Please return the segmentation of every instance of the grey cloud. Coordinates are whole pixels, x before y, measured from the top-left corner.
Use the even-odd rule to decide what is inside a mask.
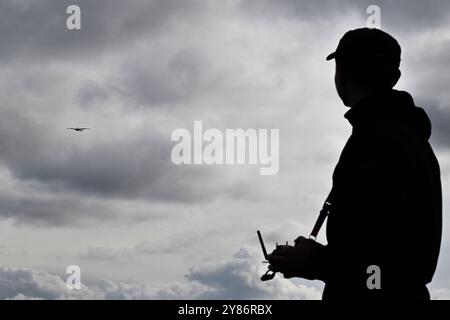
[[[289,0],[271,1],[244,0],[240,2],[242,11],[253,18],[276,19],[297,19],[301,22],[307,22],[309,27],[325,28],[328,24],[331,34],[337,20],[351,13],[355,13],[361,16],[361,27],[365,26],[367,16],[366,9],[370,4],[380,5],[381,13],[382,28],[392,33],[403,47],[403,56],[407,58],[401,69],[409,73],[409,81],[414,84],[412,93],[419,105],[423,106],[429,114],[433,124],[433,131],[432,142],[439,148],[449,148],[449,127],[450,111],[448,90],[450,61],[448,53],[450,44],[445,35],[450,17],[450,2],[443,0],[435,0],[430,2],[401,0],[397,1],[356,1],[351,0],[341,1],[322,0],[316,1]],[[330,48],[337,46],[337,42],[330,44]],[[348,28],[355,28],[359,26],[352,26]],[[415,78],[411,79],[412,74]]]
[[[160,242],[145,240],[138,243],[133,247],[129,248],[116,248],[105,246],[89,246],[85,252],[78,256],[82,259],[96,261],[105,261],[128,262],[135,261],[140,255],[175,254],[180,253],[180,251],[190,248],[194,245],[196,241],[199,241],[205,237],[195,236],[187,238],[179,234],[175,239],[175,240]]]
[[[136,207],[142,205],[138,201],[156,201],[182,203],[210,201],[219,195],[228,195],[235,185],[241,184],[223,176],[221,184],[216,184],[214,178],[223,175],[220,171],[216,174],[212,172],[212,168],[177,166],[170,161],[171,140],[169,134],[163,135],[155,131],[153,135],[149,132],[140,133],[136,136],[111,141],[101,138],[87,146],[76,143],[68,138],[83,139],[105,129],[95,127],[89,132],[84,134],[74,133],[63,128],[48,128],[46,122],[38,124],[25,114],[14,111],[4,111],[0,121],[0,145],[2,152],[0,159],[15,180],[33,184],[37,187],[21,194],[17,189],[16,194],[6,193],[1,194],[0,216],[12,218],[20,223],[42,225],[77,225],[81,226],[119,218],[124,212],[129,211],[124,217],[135,217]],[[127,201],[127,207],[116,206],[119,200]],[[147,219],[155,217],[154,213],[148,210]],[[140,217],[145,218],[141,211]]]
[[[447,149],[450,148],[450,143],[449,139],[450,135],[450,126],[449,128],[450,120],[450,105],[440,106],[438,107],[435,105],[428,108],[429,112],[430,119],[432,123],[432,135],[431,142],[436,145],[437,148]]]
[[[382,1],[377,1],[375,4],[379,5],[382,11],[382,25],[388,26],[389,30],[395,29],[405,33],[411,33],[413,34],[419,30],[432,28],[443,24],[447,24],[449,17],[450,3],[445,0],[434,0],[426,2],[422,1],[410,1],[406,0],[394,1],[384,0]],[[367,5],[372,4],[371,1],[367,1]]]
[[[89,80],[83,82],[83,83],[75,95],[77,101],[80,107],[84,109],[93,109],[97,105],[101,103],[109,102],[114,94],[116,89],[110,85],[94,81],[87,81]]]
[[[45,134],[46,127],[37,125],[24,115],[14,111],[8,115],[5,111],[0,124],[1,135],[0,142],[3,152],[1,158],[15,175],[21,179],[39,180],[43,183],[50,183],[59,189],[63,188],[84,190],[88,193],[116,194],[122,192],[133,194],[143,183],[142,178],[152,180],[152,171],[148,167],[155,168],[156,162],[151,160],[151,157],[159,154],[157,149],[152,152],[152,148],[158,148],[158,144],[149,142],[147,152],[136,155],[135,143],[122,144],[120,149],[116,143],[101,144],[83,151],[79,147],[65,148],[63,141],[58,141]],[[62,126],[61,133],[69,134],[69,132]],[[97,128],[92,129],[94,135]],[[146,163],[142,158],[148,159]]]
[[[81,260],[82,259],[98,261],[123,262],[130,262],[133,258],[134,252],[126,249],[119,250],[114,248],[101,246],[99,247],[93,246],[89,246],[86,252],[80,255]]]
[[[366,10],[369,5],[378,5],[381,10],[382,27],[384,28],[400,30],[406,32],[413,32],[418,29],[427,28],[438,25],[446,21],[450,7],[450,3],[446,0],[422,1],[415,1],[401,0],[397,1],[381,0],[375,2],[368,0],[347,0],[343,1],[325,0],[312,1],[306,0],[283,0],[279,1],[261,0],[244,0],[240,2],[243,12],[255,16],[269,18],[288,18],[311,22],[319,22],[323,25],[329,25],[330,30],[332,30],[335,19],[339,19],[351,12],[360,14],[361,18],[361,27],[365,26],[367,17]],[[413,24],[414,28],[410,28]]]
[[[133,99],[139,105],[147,106],[162,105],[172,105],[181,102],[185,105],[202,90],[208,89],[209,62],[207,56],[198,50],[188,49],[182,49],[173,53],[165,52],[163,56],[150,52],[140,59],[132,62],[125,62],[121,69],[119,81],[122,85],[121,88],[122,94],[128,99]]]
[[[31,198],[19,197],[1,196],[0,213],[1,217],[11,218],[19,224],[31,224],[37,226],[46,226],[51,225],[58,226],[70,224],[73,225],[88,225],[92,222],[97,222],[101,220],[102,212],[99,207],[91,206],[80,203],[79,199],[58,199],[55,201],[48,199]]]
[[[186,275],[187,279],[194,282],[198,282],[208,288],[197,298],[204,299],[302,299],[320,299],[320,292],[313,288],[302,285],[295,285],[290,281],[277,278],[269,283],[264,283],[260,281],[259,276],[263,271],[260,265],[260,260],[255,253],[251,249],[243,247],[236,252],[231,260],[211,265],[204,265],[193,269]]]
[[[30,256],[28,252],[25,250],[19,250],[12,248],[10,248],[2,244],[0,244],[0,256],[9,257],[28,257]]]
[[[158,243],[151,241],[146,240],[139,243],[134,247],[134,252],[137,254],[158,254],[177,253],[186,248],[192,247],[195,242],[200,240],[196,237],[194,237],[187,239],[181,236],[170,242]]]
[[[309,0],[286,0],[276,1],[264,0],[260,1],[256,0],[244,0],[239,3],[242,11],[253,16],[276,18],[308,19],[307,20],[320,18],[325,19],[328,17],[338,15],[343,15],[348,12],[349,7],[356,4],[356,1],[342,1],[338,2],[331,0],[307,1]]]
[[[37,227],[66,226],[81,228],[87,228],[100,225],[133,224],[148,220],[157,221],[163,219],[169,219],[184,212],[173,202],[179,202],[181,206],[183,200],[187,202],[198,201],[207,201],[202,199],[205,194],[201,194],[201,185],[199,184],[197,190],[180,196],[171,202],[167,200],[137,199],[133,198],[127,199],[122,196],[118,198],[91,195],[87,194],[81,195],[76,192],[65,190],[53,190],[47,187],[43,182],[14,180],[18,185],[7,190],[8,183],[0,194],[0,218],[11,218],[13,222],[19,225],[25,225]],[[148,243],[142,243],[138,250],[149,254],[151,250]],[[172,250],[178,244],[172,243],[160,250]],[[181,184],[176,187],[182,192],[187,185]],[[213,194],[219,194],[219,190],[212,190]],[[166,185],[167,189],[174,188],[170,185]]]
[[[78,193],[105,197],[138,198],[183,201],[195,201],[208,198],[204,191],[215,192],[220,186],[205,189],[202,181],[196,179],[209,175],[209,168],[191,168],[175,166],[170,159],[170,153],[173,143],[168,132],[166,136],[155,131],[143,132],[138,136],[134,136],[118,141],[106,141],[95,142],[88,148],[77,145],[68,146],[64,140],[66,135],[79,134],[70,132],[63,127],[47,129],[45,124],[39,125],[35,123],[23,113],[5,111],[0,121],[0,145],[2,149],[1,159],[18,179],[38,181],[55,191],[60,190],[74,191]],[[87,135],[96,135],[96,130],[104,132],[105,128],[94,127]]]
[[[28,0],[21,1],[7,0],[1,0],[0,5],[2,9],[0,15],[0,39],[2,39],[2,49],[0,53],[0,63],[15,60],[54,60],[66,61],[74,58],[91,59],[98,59],[100,55],[132,43],[143,36],[148,41],[167,31],[167,29],[183,20],[188,21],[199,18],[202,8],[199,1],[157,0],[143,2],[136,0],[127,1],[113,0],[100,0],[96,1],[82,0],[73,1],[45,0],[36,1]],[[73,4],[79,5],[81,9],[82,30],[70,31],[66,29],[66,8]]]
[[[437,148],[448,149],[450,146],[450,141],[448,138],[450,135],[450,96],[448,88],[450,81],[450,59],[448,55],[450,47],[450,41],[444,39],[439,36],[439,32],[435,31],[433,35],[426,36],[425,40],[421,40],[421,47],[412,45],[410,50],[416,50],[409,53],[407,64],[403,67],[408,69],[408,78],[411,83],[416,104],[424,108],[428,113],[432,123],[432,141]]]

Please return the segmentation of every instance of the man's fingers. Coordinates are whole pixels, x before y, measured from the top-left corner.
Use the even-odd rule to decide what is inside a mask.
[[[269,263],[272,265],[277,265],[284,264],[286,262],[286,258],[283,256],[273,255],[269,255],[268,258]]]
[[[269,265],[268,268],[270,271],[275,272],[279,272],[283,274],[292,274],[292,270],[288,270],[285,266]]]
[[[286,257],[282,256],[274,255],[269,255],[268,258],[269,264],[268,269],[275,272],[281,272],[285,271],[288,266],[287,267],[287,262]]]
[[[284,246],[279,248],[278,248],[268,255],[268,260],[271,264],[273,263],[275,264],[284,263],[292,250],[295,247],[289,246]]]
[[[269,270],[274,272],[278,272],[280,271],[279,268],[273,265],[269,265],[268,268]]]
[[[294,240],[295,245],[298,245],[303,243],[309,239],[304,238],[306,237],[300,236]]]
[[[290,251],[288,250],[292,250],[293,246],[287,245],[283,246],[279,246],[268,256],[273,255],[282,255]]]

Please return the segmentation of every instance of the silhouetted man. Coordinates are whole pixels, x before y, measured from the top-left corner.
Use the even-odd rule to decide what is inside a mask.
[[[335,83],[337,91],[344,104],[351,109],[344,116],[354,128],[344,148],[333,174],[333,186],[328,200],[331,204],[326,229],[328,245],[324,246],[310,239],[299,237],[295,246],[284,246],[269,255],[270,269],[283,273],[285,277],[299,277],[325,281],[323,299],[346,298],[397,298],[430,299],[426,284],[431,281],[436,268],[440,247],[442,223],[442,210],[440,172],[437,160],[428,142],[431,134],[431,124],[424,110],[415,106],[413,99],[407,92],[392,90],[400,76],[400,46],[394,38],[381,30],[363,28],[347,32],[340,41],[336,51],[328,56],[327,60],[335,59],[336,64]]]

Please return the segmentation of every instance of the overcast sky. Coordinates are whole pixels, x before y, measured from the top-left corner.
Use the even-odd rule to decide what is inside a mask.
[[[433,298],[450,298],[450,262],[448,225],[450,198],[447,191],[450,184],[450,55],[450,1],[362,1],[229,0],[225,1],[187,0],[128,1],[112,0],[0,0],[0,298],[41,298],[45,299],[84,298],[198,298],[319,299],[323,284],[313,281],[277,279],[267,283],[260,282],[259,277],[264,270],[255,232],[261,228],[269,250],[273,249],[275,241],[291,241],[300,234],[307,235],[331,186],[331,174],[351,129],[343,115],[346,111],[334,90],[334,62],[325,62],[325,57],[335,49],[340,38],[347,30],[366,26],[368,4],[378,4],[381,9],[381,28],[395,36],[402,47],[402,78],[396,88],[411,92],[417,105],[424,107],[433,121],[432,144],[441,164],[444,199],[444,234],[438,270],[430,287]],[[193,120],[202,120],[204,128],[245,128],[280,129],[280,170],[276,176],[260,176],[258,166],[175,166],[170,159],[172,131],[178,128],[193,130]],[[83,291],[70,291],[64,286],[66,266],[74,264],[81,266]],[[81,7],[81,30],[66,30],[66,9],[72,3]],[[90,127],[89,132],[79,133],[65,129],[74,126]],[[318,240],[326,243],[323,233]]]

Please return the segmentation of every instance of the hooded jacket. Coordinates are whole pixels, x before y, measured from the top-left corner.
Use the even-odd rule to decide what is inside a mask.
[[[416,106],[409,93],[391,90],[370,95],[351,109],[344,115],[353,127],[352,133],[345,146],[333,174],[333,186],[331,194],[332,208],[328,218],[326,231],[328,244],[312,255],[316,272],[316,278],[326,282],[322,299],[343,298],[410,298],[429,299],[429,294],[425,285],[431,281],[436,268],[440,247],[442,223],[442,207],[440,173],[438,162],[428,141],[431,134],[431,123],[424,110]],[[370,289],[367,282],[375,270],[369,266],[376,266],[379,270],[381,289]]]

